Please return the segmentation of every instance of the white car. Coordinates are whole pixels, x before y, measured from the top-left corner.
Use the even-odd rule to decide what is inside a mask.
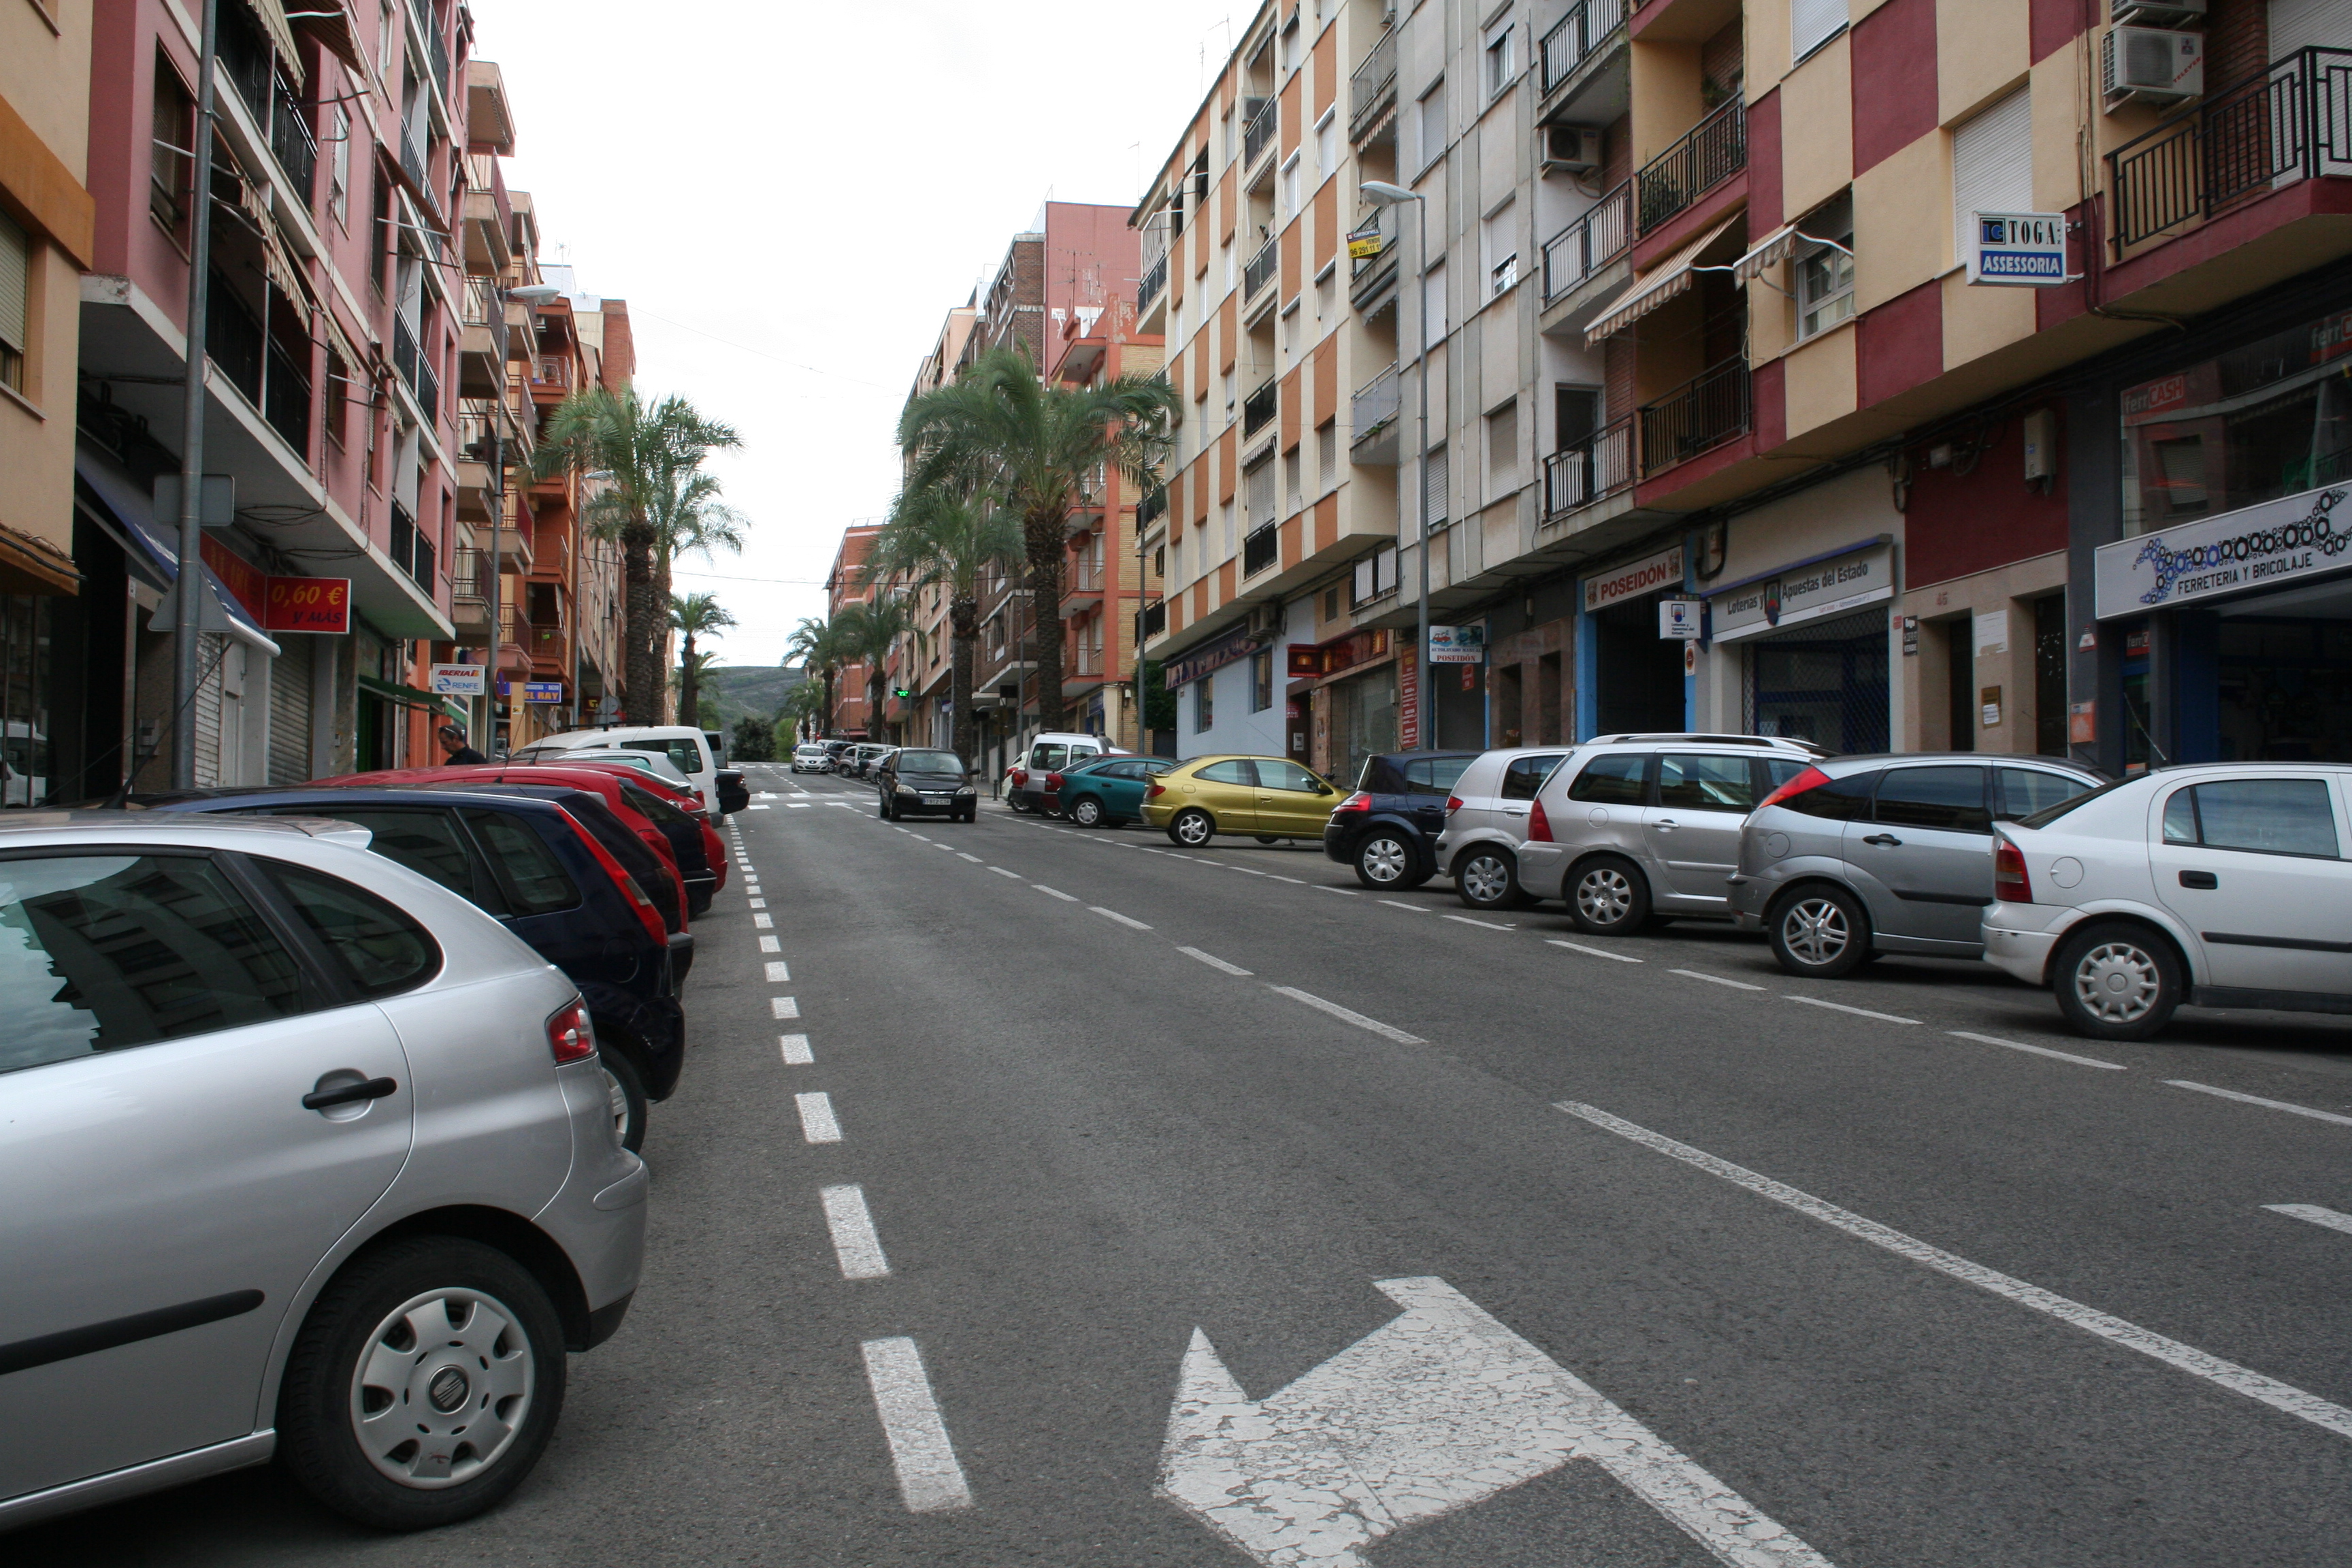
[[[792,755],[790,768],[792,773],[829,772],[831,765],[831,755],[823,744],[811,742],[795,746]]]
[[[620,726],[609,728],[574,731],[541,737],[531,743],[532,760],[543,763],[561,762],[561,757],[536,754],[580,748],[619,749],[648,752],[667,757],[684,774],[714,818],[721,815],[717,774],[720,764],[703,731],[687,726]]]
[[[2095,1037],[2133,1041],[2156,1034],[2180,1005],[2352,1013],[2352,767],[2320,763],[2259,763],[2170,767],[2106,786],[1998,828],[1993,844],[1995,900],[1981,919],[1986,959],[2030,984],[2051,986],[2069,1026]]]

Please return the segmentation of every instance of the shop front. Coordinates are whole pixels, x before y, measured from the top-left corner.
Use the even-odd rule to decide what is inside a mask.
[[[1689,727],[1691,666],[1683,642],[1660,637],[1658,605],[1662,600],[1679,596],[1685,589],[1684,549],[1677,545],[1581,579],[1575,678],[1575,731],[1580,740],[1604,733],[1683,731]]]
[[[1739,698],[1738,726],[1744,732],[1803,740],[1839,752],[1880,752],[1890,749],[1890,605],[1895,594],[1895,551],[1892,540],[1885,535],[1719,587],[1707,597],[1705,625],[1719,674],[1736,680]]]
[[[1407,710],[1412,694],[1405,687],[1409,656],[1395,647],[1396,637],[1385,628],[1365,628],[1319,645],[1290,647],[1287,654],[1289,728],[1294,737],[1286,752],[1326,777],[1346,784],[1360,775],[1364,758],[1415,745]],[[1302,740],[1307,755],[1297,756]]]

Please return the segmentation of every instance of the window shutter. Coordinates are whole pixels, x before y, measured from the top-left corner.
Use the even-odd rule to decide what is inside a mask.
[[[0,214],[0,342],[21,354],[28,351],[27,313],[27,292],[30,264],[30,242],[26,232],[5,214]]]
[[[2274,61],[2308,46],[2343,47],[2352,37],[2352,0],[2270,0],[2268,21],[2269,57]]]
[[[1953,135],[1955,264],[1964,261],[1969,250],[1972,214],[1980,211],[2032,211],[2032,121],[2030,88],[2021,87],[1957,128]]]
[[[1801,59],[1848,23],[1848,0],[1790,0],[1792,59]]]
[[[1424,478],[1429,521],[1433,528],[1447,520],[1450,482],[1448,449],[1441,444],[1429,450]]]

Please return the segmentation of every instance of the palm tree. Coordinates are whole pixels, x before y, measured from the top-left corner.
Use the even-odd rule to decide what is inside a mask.
[[[835,701],[835,683],[842,666],[851,660],[845,657],[848,644],[847,626],[837,626],[835,622],[804,616],[791,636],[786,651],[786,663],[796,659],[816,677],[823,699],[809,716],[817,720],[819,739],[832,730]]]
[[[637,722],[657,721],[667,688],[660,646],[667,629],[667,582],[669,558],[699,519],[716,508],[716,480],[698,474],[698,465],[710,450],[739,447],[741,439],[730,426],[706,418],[677,395],[648,405],[633,387],[618,395],[600,385],[571,395],[550,416],[532,464],[536,477],[598,474],[607,481],[583,508],[583,521],[597,538],[620,541],[623,550],[625,585],[623,692],[625,706]],[[731,515],[717,521],[732,530]]]
[[[973,657],[979,625],[979,599],[983,581],[994,568],[1018,568],[1024,548],[1019,525],[986,492],[975,493],[945,480],[922,489],[902,491],[869,550],[865,581],[897,581],[912,592],[937,585],[947,595],[951,648],[950,690],[954,751],[968,760],[975,754],[975,715],[972,710]]]
[[[867,739],[881,741],[883,694],[887,675],[885,665],[895,645],[914,628],[903,597],[885,597],[879,593],[866,602],[846,606],[835,617],[834,625],[844,630],[845,662],[865,665],[867,693]]]
[[[706,592],[670,597],[670,627],[682,635],[679,704],[680,715],[699,715],[700,676],[710,656],[697,652],[697,637],[716,635],[724,628],[737,624],[731,614],[718,603],[715,594]],[[682,722],[696,722],[694,718],[681,718]]]
[[[796,687],[786,696],[775,724],[776,746],[779,753],[788,755],[792,746],[803,739],[807,727],[816,722],[826,704],[824,688],[813,679]]]
[[[1157,377],[1129,374],[1100,387],[1071,389],[1046,384],[1024,353],[1008,347],[984,352],[961,379],[913,398],[902,414],[898,442],[914,460],[908,487],[918,491],[950,480],[971,494],[992,493],[1022,527],[1037,644],[1039,716],[1045,730],[1062,729],[1062,640],[1058,629],[1067,516],[1097,468],[1114,468],[1139,488],[1152,482],[1169,447],[1167,421],[1180,405],[1176,389]]]
[[[700,691],[707,679],[713,671],[716,654],[714,650],[703,650],[688,655],[673,676],[673,687],[679,698],[677,712],[673,721],[704,729],[711,729],[719,726],[701,724],[703,701]]]

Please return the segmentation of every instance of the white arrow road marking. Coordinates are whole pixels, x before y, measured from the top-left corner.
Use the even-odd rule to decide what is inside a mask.
[[[932,1511],[970,1507],[973,1500],[930,1387],[919,1349],[912,1339],[903,1337],[866,1341],[861,1347],[871,1390],[891,1453],[905,1505],[910,1511]]]
[[[2352,1125],[2352,1117],[2185,1080],[2162,1080],[2167,1086],[2175,1087],[2339,1124]]]
[[[1589,1105],[1564,1101],[1555,1108],[1742,1187],[1906,1258],[2115,1342],[2344,1436],[2352,1437],[2352,1411],[2321,1397],[1942,1250],[1925,1242]]]
[[[1264,1400],[1250,1401],[1199,1329],[1184,1357],[1163,1451],[1159,1491],[1258,1562],[1277,1568],[1367,1568],[1360,1551],[1396,1531],[1459,1510],[1580,1458],[1593,1460],[1722,1563],[1740,1568],[1828,1568],[1827,1561],[1730,1489],[1440,1279],[1413,1277],[1377,1282],[1405,1312]]]
[[[2313,1224],[2352,1235],[2352,1215],[2319,1205],[2297,1204],[2263,1205],[2266,1210],[2306,1221]]]

